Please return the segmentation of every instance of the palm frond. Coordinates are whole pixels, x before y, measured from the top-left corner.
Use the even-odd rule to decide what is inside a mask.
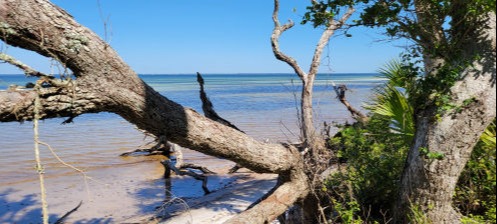
[[[377,93],[377,101],[372,105],[368,107],[373,113],[388,117],[392,120],[391,125],[391,129],[396,132],[405,136],[406,137],[406,141],[410,141],[414,135],[414,129],[413,110],[408,101],[407,96],[396,88],[390,85],[384,87],[383,91]]]
[[[387,78],[388,82],[375,90],[376,93],[372,101],[372,105],[364,106],[373,113],[376,114],[387,117],[392,120],[390,127],[393,133],[403,135],[406,142],[410,142],[413,138],[415,130],[413,115],[413,109],[409,102],[407,94],[405,93],[405,89],[410,87],[411,82],[405,67],[397,60],[393,60],[385,65],[379,72],[381,76]]]

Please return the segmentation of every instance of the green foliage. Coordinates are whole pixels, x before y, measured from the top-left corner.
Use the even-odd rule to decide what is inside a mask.
[[[459,209],[462,214],[467,216],[466,221],[469,223],[482,222],[496,223],[496,167],[495,163],[496,159],[496,130],[495,119],[494,122],[485,130],[473,152],[471,158],[460,177],[456,190],[456,194],[454,198],[454,203]]]
[[[381,76],[387,78],[388,82],[383,86],[381,86],[375,90],[376,93],[371,105],[365,107],[368,109],[374,114],[385,116],[391,120],[390,127],[392,134],[398,134],[404,137],[405,144],[410,144],[414,136],[414,112],[411,106],[406,93],[410,91],[414,88],[415,76],[398,61],[390,61],[380,72]]]
[[[364,26],[384,29],[388,36],[410,39],[414,44],[403,57],[402,63],[392,64],[381,73],[390,79],[387,85],[377,91],[376,97],[368,108],[370,112],[370,121],[366,124],[356,124],[344,127],[339,135],[330,141],[331,147],[336,150],[339,158],[347,161],[346,171],[331,176],[324,189],[333,197],[332,203],[337,222],[348,222],[352,220],[369,220],[363,214],[370,214],[379,221],[385,220],[385,213],[396,199],[397,189],[407,152],[415,132],[413,119],[414,111],[422,112],[424,116],[430,116],[434,122],[446,115],[461,112],[475,102],[477,96],[472,96],[461,103],[456,103],[452,96],[451,89],[463,76],[463,71],[471,69],[475,61],[491,58],[495,51],[480,39],[486,26],[485,14],[496,11],[495,0],[456,1],[452,0],[329,0],[315,2],[304,16],[302,24],[311,23],[315,27],[329,25],[329,20],[340,14],[340,10],[351,5],[357,9],[361,9],[359,18],[351,26]],[[496,178],[495,171],[495,123],[484,134],[474,150],[470,160],[460,178],[453,201],[455,206],[466,216],[465,222],[486,222],[495,223]],[[424,148],[419,148],[420,154],[426,161],[444,159],[444,154]],[[414,207],[410,218],[414,222],[425,222],[424,215]],[[432,62],[436,61],[442,63],[434,67],[429,67],[423,64],[427,58]]]
[[[429,149],[425,147],[420,147],[419,150],[420,156],[423,156],[425,159],[430,160],[442,160],[444,158],[444,154],[439,152],[433,152],[429,151]]]
[[[345,172],[333,175],[328,183],[327,189],[336,189],[332,193],[342,200],[334,203],[336,208],[336,203],[341,202],[342,206],[340,209],[347,208],[356,215],[363,214],[362,212],[355,210],[350,203],[356,200],[362,211],[368,211],[372,208],[371,215],[375,218],[381,219],[383,218],[381,213],[389,210],[395,200],[397,193],[397,188],[407,152],[409,148],[405,143],[404,136],[393,134],[390,129],[390,119],[381,115],[373,115],[370,120],[366,125],[355,124],[342,129],[341,136],[332,139],[330,143],[332,147],[339,150],[339,157],[347,160],[347,167]],[[350,191],[343,190],[339,192],[340,187],[335,187],[345,183],[350,183]],[[347,196],[351,191],[353,196]],[[349,218],[350,214],[346,213]]]
[[[453,100],[439,99],[439,96],[451,96],[450,89],[456,82],[462,78],[462,71],[470,67],[475,61],[480,59],[489,53],[478,51],[470,52],[461,50],[479,41],[474,39],[479,37],[486,24],[484,15],[490,12],[495,12],[495,0],[456,1],[452,0],[393,0],[389,1],[383,0],[322,0],[314,3],[308,9],[304,16],[302,24],[312,23],[314,27],[328,25],[329,20],[340,13],[340,9],[351,5],[360,10],[359,17],[351,26],[362,26],[378,28],[383,28],[388,36],[411,39],[414,44],[404,59],[405,64],[409,65],[413,74],[419,78],[410,94],[415,110],[441,106],[444,107],[436,111],[439,117],[446,112],[452,111],[450,107],[461,107],[457,105],[449,105]],[[418,68],[422,58],[441,59],[444,63],[434,70],[424,71]]]
[[[426,216],[419,207],[420,206],[411,204],[410,207],[410,211],[408,215],[407,215],[409,220],[411,223],[420,224],[428,224],[432,223]]]
[[[360,224],[364,223],[360,216],[356,214],[361,210],[359,204],[354,200],[348,202],[344,204],[340,203],[339,202],[338,204],[336,200],[333,200],[334,207],[340,218],[340,221],[344,223],[356,224]]]
[[[342,8],[354,4],[354,0],[333,0],[322,1],[313,3],[311,6],[307,7],[307,12],[305,13],[301,24],[306,24],[309,22],[311,22],[315,28],[321,26],[328,26],[330,21],[337,15],[339,15]]]
[[[339,134],[329,141],[330,148],[335,149],[340,160],[348,162],[345,170],[330,177],[322,188],[332,196],[331,202],[335,216],[333,220],[337,222],[350,223],[362,220],[366,222],[371,220],[381,222],[389,218],[388,211],[396,200],[400,178],[412,138],[415,131],[414,126],[410,127],[400,124],[413,122],[411,101],[407,92],[412,92],[415,85],[416,79],[409,70],[405,70],[407,66],[397,62],[391,62],[382,72],[383,77],[390,78],[386,85],[377,90],[378,94],[373,100],[372,106],[367,107],[370,111],[370,121],[364,125],[358,123],[341,127]],[[495,157],[496,149],[496,128],[495,121],[483,134],[472,155],[458,183],[454,199],[454,204],[460,212],[467,216],[463,221],[467,223],[482,223],[486,222],[495,223],[496,177]],[[432,152],[428,148],[420,147],[419,152],[427,161],[444,159],[445,155],[438,152]],[[422,223],[427,219],[415,206],[411,206],[411,213],[409,217],[413,222]],[[474,97],[464,101],[459,107],[466,107],[475,101]],[[454,106],[447,110],[457,111],[458,106]],[[403,93],[397,89],[402,87]]]

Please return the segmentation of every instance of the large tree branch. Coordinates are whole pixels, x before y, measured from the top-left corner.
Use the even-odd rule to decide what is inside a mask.
[[[282,185],[268,198],[251,209],[248,214],[258,213],[257,217],[266,220],[273,219],[285,211],[287,207],[305,196],[309,190],[303,170],[303,159],[296,148],[279,144],[269,144],[257,141],[241,132],[205,117],[193,110],[182,106],[161,95],[141,80],[138,76],[117,54],[111,47],[90,30],[80,25],[65,12],[46,0],[8,0],[0,2],[0,34],[6,43],[36,52],[55,59],[72,70],[76,79],[71,86],[59,86],[42,89],[42,113],[45,118],[60,116],[71,116],[82,113],[106,111],[116,113],[139,128],[157,136],[165,136],[169,142],[210,155],[228,159],[256,172],[274,173],[287,177]],[[0,122],[28,120],[32,118],[33,100],[37,93],[33,91],[0,92]],[[290,27],[285,25],[276,36]],[[247,217],[245,212],[241,217]]]
[[[292,168],[301,159],[296,149],[286,147],[279,144],[266,144],[255,140],[247,135],[206,118],[189,108],[185,108],[161,95],[144,83],[130,67],[106,43],[90,30],[80,25],[64,12],[46,0],[31,0],[15,1],[2,1],[0,7],[0,34],[4,34],[3,39],[9,44],[31,50],[47,56],[55,58],[72,70],[77,78],[76,93],[82,93],[76,99],[88,99],[78,106],[80,113],[91,111],[106,111],[118,114],[141,129],[145,130],[157,136],[166,135],[167,139],[184,147],[193,149],[206,154],[226,158],[257,172],[282,173]],[[22,120],[15,117],[13,108],[18,107],[17,112],[24,111],[24,119],[29,119],[30,106],[34,93],[2,93],[2,100],[8,104],[2,104],[1,121]],[[73,112],[70,105],[72,100],[69,89],[62,89],[69,94],[59,94],[47,99],[44,113],[48,115],[70,116]],[[55,104],[49,100],[67,102],[67,104]],[[97,97],[98,101],[89,98]]]
[[[293,204],[302,200],[307,196],[310,190],[309,186],[307,185],[306,176],[304,173],[296,171],[291,173],[289,176],[283,175],[280,176],[277,185],[261,199],[261,201],[251,206],[245,211],[229,220],[225,223],[239,224],[244,223],[270,223],[278,218],[278,216],[282,214],[290,208]]]
[[[40,116],[42,119],[59,117],[73,117],[85,113],[95,113],[105,111],[105,106],[106,102],[96,95],[88,93],[77,87],[73,88],[50,87],[48,88],[42,88],[39,93],[40,95],[41,105]],[[32,120],[34,116],[34,99],[38,93],[34,90],[24,90],[7,91],[0,91],[0,121],[4,122],[15,121],[21,121]]]

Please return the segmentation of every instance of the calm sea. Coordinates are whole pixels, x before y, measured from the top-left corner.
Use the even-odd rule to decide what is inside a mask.
[[[205,74],[206,90],[218,113],[256,139],[274,142],[285,141],[296,141],[299,136],[296,107],[300,89],[300,82],[297,76],[290,74]],[[50,119],[40,123],[41,141],[49,143],[61,158],[77,167],[89,170],[115,166],[124,166],[137,162],[136,159],[118,157],[121,153],[135,149],[153,139],[147,139],[130,124],[115,114],[101,113],[97,114],[87,114],[76,118],[72,124],[61,125],[62,119]],[[346,122],[350,117],[348,112],[337,100],[331,84],[346,84],[351,91],[346,95],[351,104],[359,107],[370,98],[372,88],[384,82],[377,74],[320,74],[317,78],[315,89],[315,113],[318,126],[324,121]],[[12,123],[0,123],[0,186],[4,185],[33,180],[37,178],[33,173],[33,137],[32,122]],[[198,94],[199,90],[195,75],[183,74],[179,75],[140,75],[144,80],[162,94],[183,105],[201,112],[201,104]],[[65,168],[52,157],[48,150],[44,150],[42,155],[48,177],[59,176],[72,171]],[[0,75],[0,90],[6,90],[10,84],[23,85],[28,82],[35,82],[32,78],[28,79],[21,75]]]

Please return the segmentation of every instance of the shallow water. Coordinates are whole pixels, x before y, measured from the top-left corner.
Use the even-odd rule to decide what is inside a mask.
[[[296,76],[289,74],[240,74],[222,75],[210,74],[204,75],[206,90],[218,113],[256,139],[274,142],[285,141],[296,141],[299,136],[295,96],[299,95],[299,82]],[[110,113],[85,114],[75,119],[73,124],[61,125],[63,119],[52,119],[40,122],[40,140],[51,145],[64,161],[84,170],[104,170],[108,167],[125,166],[149,160],[157,160],[157,158],[142,158],[118,157],[121,153],[133,150],[147,143],[153,139],[144,139],[144,135],[130,124],[118,116]],[[33,134],[31,121],[22,123],[0,123],[0,188],[17,183],[37,180],[37,175],[34,169]],[[337,84],[346,84],[351,91],[347,96],[351,104],[360,107],[370,96],[372,87],[384,82],[373,74],[334,74],[318,76],[315,89],[315,111],[318,125],[326,121],[344,122],[350,118],[348,112],[336,99],[331,86],[332,80]],[[201,111],[201,103],[198,97],[198,88],[195,75],[142,75],[143,79],[163,95],[188,107]],[[47,178],[58,177],[76,172],[59,163],[46,148],[42,147],[42,158]],[[0,89],[6,89],[10,83],[24,85],[28,80],[18,75],[0,75]],[[186,153],[185,158],[209,163],[214,167],[219,160],[211,159],[200,154]]]

